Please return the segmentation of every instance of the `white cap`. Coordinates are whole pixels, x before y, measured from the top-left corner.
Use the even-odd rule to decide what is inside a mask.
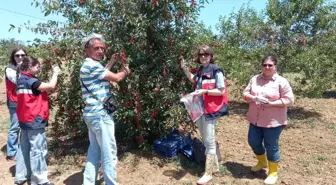
[[[103,41],[105,41],[104,36],[100,34],[93,33],[89,35],[83,39],[83,46],[84,50],[85,48],[86,43],[90,41],[90,40],[95,38],[99,39]]]

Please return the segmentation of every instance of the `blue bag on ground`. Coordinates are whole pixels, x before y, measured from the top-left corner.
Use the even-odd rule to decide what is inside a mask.
[[[195,137],[193,141],[192,147],[192,151],[193,159],[197,162],[195,163],[201,164],[205,164],[206,158],[205,151],[206,149],[202,141],[199,139]],[[216,140],[216,152],[218,159],[219,163],[221,160],[221,156],[219,146],[219,144]]]
[[[164,138],[158,139],[154,141],[154,147],[155,151],[159,153],[162,156],[170,158],[175,157],[179,151],[187,145],[191,145],[192,141],[190,134],[189,136],[187,136],[182,135],[177,131],[179,130],[175,130],[173,131],[166,136],[168,137]]]

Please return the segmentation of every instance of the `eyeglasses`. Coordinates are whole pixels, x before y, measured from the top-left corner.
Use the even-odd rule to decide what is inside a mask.
[[[199,53],[198,56],[201,57],[207,57],[211,54],[207,53]]]
[[[273,64],[264,64],[261,66],[265,67],[269,67],[270,68],[274,66]]]
[[[22,57],[22,58],[26,56],[25,54],[17,54],[13,56],[18,57]]]

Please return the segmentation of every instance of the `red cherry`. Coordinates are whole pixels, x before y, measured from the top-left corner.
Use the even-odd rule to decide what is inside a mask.
[[[168,9],[164,8],[164,17],[167,17],[167,10]]]
[[[121,54],[121,59],[123,63],[126,63],[127,61],[127,56],[125,52],[121,52],[120,56]]]
[[[170,100],[168,100],[167,103],[168,105],[172,106],[173,104],[174,103]]]
[[[195,68],[191,68],[188,70],[192,73],[196,73],[197,71],[197,69]]]
[[[196,4],[195,0],[192,0],[191,3],[191,7],[196,7],[197,4]]]
[[[120,55],[119,54],[115,54],[114,57],[115,60],[120,60]]]
[[[153,90],[156,92],[160,92],[160,88],[158,87]]]
[[[135,37],[131,36],[130,41],[131,44],[135,43],[134,42],[134,38]]]
[[[73,133],[71,134],[77,135],[78,132],[74,127],[71,132]]]
[[[167,68],[165,64],[162,70],[162,76],[165,77],[167,73]]]
[[[82,6],[84,6],[86,4],[86,0],[80,0],[79,4]]]
[[[143,135],[142,137],[141,135],[136,137],[138,144],[142,144],[144,141]]]
[[[46,60],[45,58],[45,62],[51,62],[52,61],[51,58],[47,58]]]
[[[139,118],[139,116],[138,115],[134,115],[133,119],[135,127],[138,128],[140,127]]]
[[[158,118],[158,110],[156,109],[155,108],[151,115],[151,117],[154,121],[155,120]]]

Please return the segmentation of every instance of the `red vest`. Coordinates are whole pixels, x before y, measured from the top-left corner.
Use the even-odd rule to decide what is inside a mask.
[[[223,95],[219,96],[206,95],[206,94],[203,95],[203,99],[205,115],[206,120],[211,120],[216,119],[220,117],[228,115],[228,102],[227,83],[225,79],[224,80],[224,85],[225,91]],[[196,74],[196,78],[195,78],[193,90],[195,90],[199,79],[201,78],[202,82],[202,89],[210,90],[218,88],[216,86],[216,82],[215,75],[217,72],[221,72],[224,74],[222,70],[216,65],[210,63],[208,67],[209,69],[209,73],[204,73],[202,72],[203,66],[201,66],[198,70]]]
[[[21,129],[35,129],[46,128],[49,116],[49,105],[47,92],[41,92],[40,91],[38,95],[34,95],[32,90],[32,86],[34,82],[39,80],[34,76],[29,73],[22,72],[17,82],[17,97],[18,101],[17,110],[17,114]]]
[[[6,86],[6,93],[9,100],[13,102],[17,102],[16,86],[16,84],[15,84],[8,79],[6,73],[7,67],[5,70],[5,74],[6,80],[5,78]]]

